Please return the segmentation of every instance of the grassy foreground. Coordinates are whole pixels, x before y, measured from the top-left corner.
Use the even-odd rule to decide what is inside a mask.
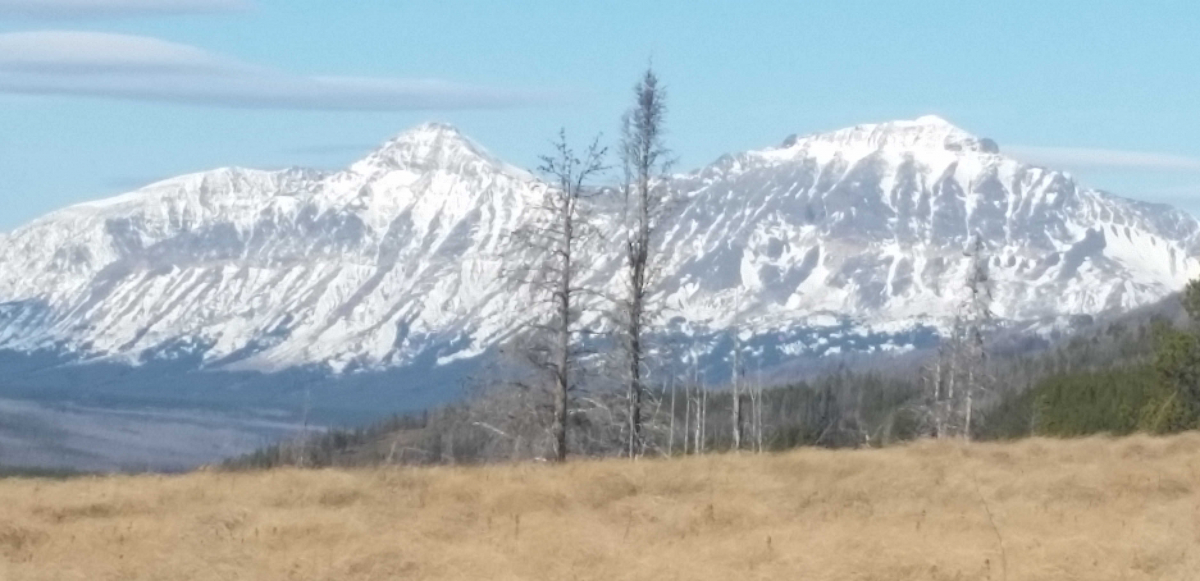
[[[557,467],[531,465],[455,468],[196,473],[182,476],[91,477],[67,480],[0,479],[0,580],[53,579],[253,580],[464,579],[655,579],[1018,580],[1200,579],[1200,434],[1167,438],[1044,440],[962,446],[930,441],[887,450],[849,451],[803,450],[776,456],[732,455],[653,461],[588,461]]]

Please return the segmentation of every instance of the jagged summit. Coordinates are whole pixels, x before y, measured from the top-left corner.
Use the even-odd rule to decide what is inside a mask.
[[[794,135],[786,139],[783,145],[783,149],[795,149],[817,144],[829,145],[850,150],[878,150],[882,149],[911,150],[925,149],[972,152],[991,154],[1000,153],[997,144],[990,139],[978,137],[935,115],[926,115],[913,120],[901,120],[872,124],[865,124],[830,132],[814,134],[802,137]]]
[[[360,173],[374,173],[380,170],[406,169],[419,172],[440,169],[455,171],[467,171],[488,166],[503,168],[505,164],[493,156],[484,148],[466,136],[452,125],[436,122],[427,122],[406,131],[389,140],[361,161],[350,168]]]

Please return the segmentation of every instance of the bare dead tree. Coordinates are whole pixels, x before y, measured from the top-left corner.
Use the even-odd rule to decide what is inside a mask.
[[[700,453],[704,453],[707,447],[707,430],[708,408],[708,390],[703,381],[698,386],[700,393],[700,405],[699,409],[700,431],[699,435]]]
[[[706,451],[707,443],[708,397],[708,390],[705,382],[700,373],[699,366],[699,353],[692,351],[692,383],[694,395],[694,402],[693,409],[695,416],[693,424],[693,454],[702,454]]]
[[[949,334],[939,347],[935,361],[924,369],[923,376],[926,392],[925,414],[935,438],[960,437],[969,441],[971,437],[973,419],[979,398],[989,392],[990,380],[988,376],[985,343],[985,335],[993,320],[990,308],[991,296],[986,245],[981,236],[975,235],[964,252],[969,260],[967,275],[964,281],[965,296],[960,302]]]
[[[961,317],[964,322],[964,332],[962,350],[965,375],[963,414],[963,436],[968,442],[971,438],[972,422],[977,399],[988,391],[990,383],[986,367],[987,360],[984,339],[987,328],[994,322],[991,307],[992,298],[988,268],[988,256],[983,238],[977,234],[966,253],[971,260],[966,283],[967,295],[961,308]]]
[[[676,427],[675,429],[676,417],[676,382],[674,376],[669,378],[670,388],[670,420],[669,427],[668,456],[674,456],[674,446]]]
[[[693,424],[693,454],[701,454],[704,450],[705,427],[704,423],[706,416],[706,392],[701,381],[699,372],[698,353],[692,352],[692,379],[691,383],[694,401],[692,406],[695,417]]]
[[[669,152],[664,145],[665,93],[652,69],[648,69],[634,88],[635,104],[622,118],[620,153],[624,179],[620,192],[622,199],[622,217],[626,232],[624,273],[626,294],[618,306],[619,325],[623,331],[621,345],[626,361],[626,386],[629,424],[627,450],[629,457],[635,458],[643,454],[644,444],[642,418],[642,404],[646,389],[645,381],[648,349],[645,336],[648,324],[648,301],[653,285],[652,255],[655,235],[666,209],[667,192],[664,178],[670,166]]]
[[[685,418],[683,434],[683,452],[685,456],[689,453],[689,444],[691,432],[693,405],[693,382],[686,382],[684,395],[685,403]]]
[[[759,358],[755,382],[751,389],[751,398],[752,432],[755,439],[755,450],[758,454],[763,452],[763,402],[762,362]]]
[[[529,343],[527,356],[534,365],[550,377],[552,385],[553,417],[551,426],[554,461],[565,462],[568,452],[567,433],[570,409],[570,395],[574,387],[574,373],[578,363],[580,337],[587,331],[579,328],[581,295],[590,291],[580,285],[577,276],[581,266],[580,254],[595,232],[584,203],[597,192],[588,183],[606,169],[603,161],[607,151],[596,138],[580,155],[569,145],[563,129],[552,144],[553,152],[540,157],[539,171],[546,179],[542,200],[536,208],[538,216],[533,223],[517,232],[515,237],[532,256],[540,257],[539,262],[517,274],[523,281],[532,285],[539,296],[548,301],[550,308],[548,312],[536,314],[530,329],[548,340]]]
[[[515,461],[524,459],[543,460],[556,459],[558,450],[554,436],[554,410],[557,391],[553,373],[554,335],[540,328],[517,337],[501,351],[499,360],[489,365],[486,378],[474,387],[462,420],[463,436],[481,436],[485,441],[480,457],[491,459],[508,458]],[[444,438],[437,443],[439,451],[455,442]]]
[[[740,341],[741,327],[741,307],[740,303],[741,293],[739,287],[735,296],[732,363],[731,425],[732,450],[737,451],[742,448],[743,432],[742,388],[741,383],[742,374],[741,363],[741,345]]]
[[[921,377],[925,390],[923,407],[920,411],[926,425],[926,431],[935,438],[942,439],[950,437],[957,432],[955,417],[956,406],[955,391],[955,381],[959,367],[958,346],[961,327],[960,320],[956,317],[949,333],[939,346],[934,360],[923,368]]]
[[[302,414],[302,429],[298,445],[296,464],[298,468],[304,468],[306,464],[308,452],[307,448],[309,439],[309,417],[311,405],[311,383],[306,383],[305,387]]]
[[[948,432],[949,414],[950,407],[947,402],[951,401],[947,395],[948,389],[945,379],[945,373],[949,365],[945,346],[939,346],[938,357],[930,378],[930,385],[933,392],[932,404],[934,429],[937,438],[944,438]]]

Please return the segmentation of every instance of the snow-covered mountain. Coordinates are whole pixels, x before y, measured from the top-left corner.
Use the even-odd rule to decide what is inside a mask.
[[[406,132],[342,172],[219,170],[167,180],[116,198],[64,208],[0,237],[0,350],[68,352],[73,358],[131,363],[186,357],[209,369],[272,371],[316,364],[338,373],[469,359],[488,351],[518,330],[530,289],[515,288],[502,273],[529,258],[517,252],[508,234],[535,218],[540,186],[533,175],[499,161],[451,127],[431,123]],[[843,351],[909,349],[915,330],[943,327],[959,300],[967,262],[962,250],[975,232],[988,240],[997,316],[1010,323],[1053,325],[1067,317],[1131,308],[1162,298],[1199,273],[1200,224],[1187,213],[1084,188],[1068,175],[1006,157],[994,142],[970,135],[936,116],[788,138],[781,146],[723,157],[703,169],[670,180],[679,211],[663,226],[661,305],[675,335],[710,345],[737,320],[773,360]],[[596,260],[588,279],[616,284],[614,260]]]
[[[987,242],[996,315],[1009,322],[1028,322],[1126,309],[1158,300],[1200,272],[1196,254],[1200,237],[1196,218],[1166,206],[1133,201],[1083,187],[1066,174],[1005,157],[991,139],[975,137],[935,116],[864,126],[804,137],[790,137],[779,147],[726,156],[702,170],[678,179],[675,185],[690,196],[667,246],[673,249],[672,278],[680,286],[677,296],[703,315],[697,320],[718,319],[738,287],[763,319],[788,325],[814,316],[847,317],[868,325],[892,327],[947,318],[962,298],[969,259],[963,253],[973,235],[982,236]]]

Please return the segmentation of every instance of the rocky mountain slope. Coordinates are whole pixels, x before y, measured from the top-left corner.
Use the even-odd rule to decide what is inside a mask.
[[[314,365],[337,374],[472,360],[511,336],[521,324],[530,289],[514,287],[501,273],[530,258],[515,251],[509,233],[534,218],[540,185],[533,175],[500,161],[451,127],[429,123],[402,134],[346,170],[334,173],[224,169],[167,180],[119,197],[62,209],[0,237],[0,351],[58,353],[71,359],[133,365],[177,359],[204,369],[271,371]],[[765,363],[849,352],[903,351],[925,341],[955,313],[968,261],[962,251],[973,234],[988,242],[997,318],[1009,325],[1051,328],[1070,318],[1131,308],[1160,299],[1199,273],[1200,224],[1186,213],[1085,188],[1067,174],[1009,159],[992,140],[977,138],[937,117],[924,117],[788,139],[778,147],[725,156],[705,168],[670,180],[679,211],[663,226],[661,306],[674,336],[720,359],[719,344],[736,322]],[[613,260],[595,260],[587,279],[614,286]]]

